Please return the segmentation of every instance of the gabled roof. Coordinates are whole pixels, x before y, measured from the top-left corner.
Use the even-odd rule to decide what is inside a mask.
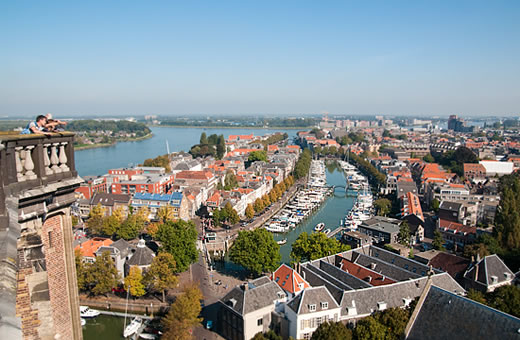
[[[83,257],[94,257],[96,252],[100,247],[105,246],[110,246],[113,242],[113,241],[107,238],[103,238],[97,237],[86,241],[75,247],[75,250],[80,250]]]
[[[432,285],[427,293],[423,302],[416,306],[417,315],[410,320],[407,330],[406,339],[497,339],[506,340],[519,338],[520,319],[438,287]]]
[[[280,287],[266,277],[262,277],[247,284],[247,289],[243,286],[237,286],[227,293],[221,300],[222,303],[233,310],[237,313],[243,316],[247,314],[268,306],[274,304],[276,300],[286,299],[286,295]]]
[[[293,310],[297,314],[305,314],[317,312],[328,309],[339,308],[339,306],[330,293],[328,289],[324,286],[320,286],[318,287],[313,287],[305,289],[302,293],[297,296],[287,303],[287,306]],[[310,308],[311,304],[315,306],[315,310],[311,311]],[[327,307],[325,309],[323,303],[327,303]]]
[[[155,253],[145,245],[145,241],[141,239],[138,244],[136,250],[130,259],[125,262],[130,266],[147,266],[151,264],[155,255]]]
[[[433,267],[449,273],[453,278],[458,279],[462,277],[467,269],[470,263],[468,259],[464,258],[454,255],[443,252],[440,252],[433,257],[428,263]]]
[[[296,271],[285,264],[283,264],[273,273],[272,280],[276,283],[283,289],[288,292],[293,294],[297,293],[310,286]]]
[[[485,257],[478,262],[465,272],[464,277],[465,278],[476,282],[487,287],[495,284],[499,284],[503,282],[512,280],[515,275],[504,263],[496,254],[494,254]],[[493,278],[491,277],[496,277],[497,282],[493,283]]]
[[[116,203],[128,204],[131,198],[131,196],[126,194],[115,194],[98,192],[94,194],[95,195],[91,198],[90,203],[91,205],[95,205],[100,204],[104,206],[112,206]]]

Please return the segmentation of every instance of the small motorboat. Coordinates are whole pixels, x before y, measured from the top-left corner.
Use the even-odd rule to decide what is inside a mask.
[[[82,318],[80,318],[80,320],[81,326],[85,326],[86,324],[86,320]]]
[[[159,338],[159,336],[155,334],[146,333],[142,333],[138,336],[141,338],[147,340],[154,340]]]
[[[287,243],[287,239],[286,238],[278,241],[277,242],[278,245],[283,245]]]
[[[97,316],[101,314],[100,313],[98,310],[92,309],[91,309],[87,306],[80,306],[80,317],[83,318],[92,318]]]
[[[331,231],[331,229],[326,229],[324,232],[325,235],[328,235]]]
[[[323,223],[319,223],[315,226],[314,230],[318,232],[323,230],[325,226],[326,225],[322,222]]]
[[[142,320],[140,317],[135,317],[131,322],[124,330],[123,336],[126,338],[136,333],[141,326],[143,321]]]

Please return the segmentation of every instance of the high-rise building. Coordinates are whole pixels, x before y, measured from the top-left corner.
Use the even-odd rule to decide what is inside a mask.
[[[71,205],[74,201],[74,191],[82,181],[75,170],[73,142],[74,134],[65,132],[55,136],[5,134],[0,142],[0,270],[0,334],[2,339],[82,339],[79,310],[79,304],[73,247],[73,234],[71,220]]]

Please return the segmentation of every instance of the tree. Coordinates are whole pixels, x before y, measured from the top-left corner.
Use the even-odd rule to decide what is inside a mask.
[[[144,229],[144,225],[140,219],[136,214],[130,214],[127,218],[120,226],[117,231],[118,237],[128,240],[134,239],[139,236],[139,235]]]
[[[495,230],[496,237],[502,247],[507,251],[520,250],[520,177],[518,173],[512,175],[504,176],[500,179],[500,183],[499,188],[501,193],[501,197],[495,220],[496,225]]]
[[[168,205],[169,206],[164,206],[160,207],[157,213],[157,218],[164,223],[165,222],[174,220],[175,216],[174,215],[174,211],[173,207]]]
[[[265,207],[264,204],[263,200],[259,198],[257,198],[254,203],[253,206],[256,213],[259,213],[263,211]]]
[[[477,302],[487,305],[487,302],[484,294],[481,292],[474,289],[469,289],[466,297]]]
[[[230,250],[229,254],[231,261],[242,266],[257,275],[258,275],[264,272],[273,272],[279,265],[281,258],[279,251],[279,246],[274,239],[271,233],[263,228],[259,228],[251,231],[240,231]]]
[[[464,246],[464,248],[463,253],[464,257],[469,258],[480,256],[480,258],[490,255],[490,253],[487,247],[484,243],[475,243],[473,244],[469,244]]]
[[[252,339],[255,340],[283,340],[282,336],[281,336],[277,334],[272,330],[269,330],[269,331],[263,334],[260,332],[256,334],[255,335]]]
[[[119,282],[120,277],[112,259],[110,255],[110,252],[106,251],[101,254],[101,256],[96,257],[96,261],[90,266],[87,277],[88,285],[92,287],[90,291],[94,294],[97,295],[109,293]]]
[[[223,136],[224,135],[219,135],[217,140],[217,144],[216,148],[217,152],[217,158],[220,159],[224,156],[226,149],[225,140]]]
[[[75,260],[76,272],[78,289],[80,290],[84,290],[88,289],[89,284],[88,279],[88,266],[90,265],[83,262],[81,252],[78,248],[75,251]]]
[[[208,144],[208,141],[207,136],[205,132],[202,132],[200,138],[200,144]]]
[[[177,270],[180,272],[187,270],[190,265],[198,260],[198,252],[196,247],[197,233],[195,226],[192,221],[187,222],[182,220],[178,220],[176,221],[169,221],[160,225],[156,234],[156,239],[162,243],[162,250],[171,254],[176,261],[177,265]]]
[[[148,207],[145,206],[138,208],[135,214],[137,215],[138,220],[144,224],[149,223],[150,221],[149,217],[150,213],[150,211]]]
[[[235,174],[230,170],[228,170],[225,176],[224,181],[224,190],[231,190],[238,187],[238,182]]]
[[[224,214],[225,219],[231,224],[235,224],[239,222],[240,220],[240,218],[238,214],[234,208],[232,206],[230,202],[227,202],[223,208]]]
[[[429,153],[427,154],[423,157],[423,161],[427,162],[428,163],[434,163],[435,161],[434,157]]]
[[[145,275],[144,280],[145,284],[153,291],[161,291],[163,303],[165,302],[165,291],[168,289],[172,289],[176,287],[178,283],[178,278],[175,274],[177,270],[176,262],[171,254],[163,252],[160,252],[152,261],[152,263]]]
[[[121,225],[125,218],[124,214],[123,209],[122,207],[117,207],[119,208],[114,209],[111,215],[107,217],[104,218],[103,222],[102,231],[105,235],[110,236],[114,235],[119,229]]]
[[[275,203],[272,201],[271,200],[269,194],[265,194],[262,198],[264,206],[264,208],[267,208],[271,203]]]
[[[352,331],[340,322],[324,322],[314,331],[312,335],[311,340],[334,340],[338,339],[344,340],[348,340],[352,339]]]
[[[385,326],[379,322],[372,316],[367,316],[369,317],[364,318],[357,322],[356,326],[353,333],[355,339],[360,340],[386,340],[387,336],[387,330]]]
[[[436,198],[434,198],[431,202],[431,203],[430,207],[433,211],[438,212],[440,205],[440,201]]]
[[[260,161],[267,162],[268,160],[267,156],[267,152],[263,150],[257,150],[249,153],[248,160],[248,162],[253,163],[251,162]]]
[[[193,285],[185,288],[183,293],[179,296],[171,306],[167,316],[162,321],[165,331],[161,338],[169,340],[185,340],[192,339],[192,328],[201,322],[203,320],[199,316],[202,308],[200,302],[204,298],[198,286]]]
[[[409,226],[407,222],[408,221],[403,221],[401,225],[400,224],[400,228],[398,236],[398,242],[403,245],[406,246],[410,246],[410,237],[411,235]]]
[[[350,247],[342,244],[334,238],[329,238],[323,233],[314,233],[309,236],[308,232],[303,232],[298,237],[292,246],[291,257],[295,262],[299,262],[307,260],[312,260],[351,249]]]
[[[248,219],[252,219],[254,217],[255,213],[255,209],[254,209],[252,204],[248,204],[247,208],[246,206],[245,214]]]
[[[408,322],[410,317],[411,308],[402,309],[402,308],[397,307],[387,309],[382,312],[376,313],[374,316],[378,322],[386,327],[386,339],[391,340],[399,340],[403,335]]]
[[[89,213],[89,217],[87,221],[87,225],[91,232],[95,234],[101,234],[103,229],[103,224],[105,216],[105,213],[106,209],[99,204],[95,205],[97,206],[92,207]]]
[[[377,211],[377,215],[382,216],[386,216],[390,211],[392,204],[393,203],[389,200],[385,198],[380,198],[375,201],[374,202],[374,206],[376,207]]]
[[[137,297],[143,296],[146,292],[143,282],[143,278],[141,269],[137,266],[131,266],[129,273],[124,280],[124,284],[125,290],[129,291],[132,296]]]
[[[516,286],[510,285],[505,285],[507,286],[502,286],[496,289],[493,293],[489,294],[490,298],[487,300],[490,302],[489,305],[499,310],[517,317],[520,317],[520,288]]]
[[[444,245],[443,247],[444,241],[444,240],[440,231],[439,230],[435,230],[434,233],[434,238],[432,242],[433,247],[437,250],[444,250]]]

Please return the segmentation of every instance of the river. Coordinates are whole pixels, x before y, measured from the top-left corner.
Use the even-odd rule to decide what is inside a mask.
[[[99,148],[80,150],[75,152],[75,159],[76,169],[80,176],[93,175],[102,175],[107,173],[109,169],[131,166],[141,163],[148,158],[154,158],[159,155],[163,155],[167,153],[166,142],[168,141],[170,152],[185,151],[189,151],[190,147],[199,142],[201,133],[205,131],[208,136],[212,134],[223,134],[225,138],[233,134],[240,134],[247,135],[252,133],[256,136],[261,136],[269,133],[280,132],[284,132],[288,133],[290,139],[296,135],[297,130],[271,129],[220,128],[194,128],[172,127],[151,127],[153,136],[148,139],[138,141],[118,142],[114,146]]]

